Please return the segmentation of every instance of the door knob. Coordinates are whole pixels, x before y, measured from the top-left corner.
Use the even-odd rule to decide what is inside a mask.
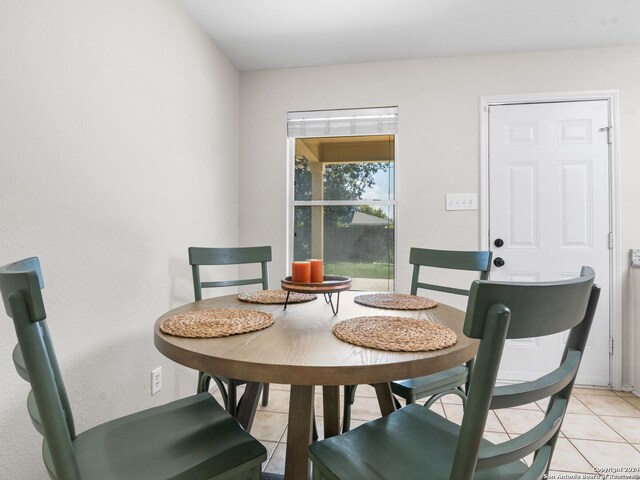
[[[493,264],[497,267],[502,267],[505,263],[504,259],[500,257],[498,257],[493,260]]]
[[[500,238],[496,238],[494,242],[495,247],[499,248],[503,246],[504,245],[504,241]]]

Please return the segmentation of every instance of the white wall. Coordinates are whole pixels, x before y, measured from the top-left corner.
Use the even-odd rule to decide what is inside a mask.
[[[151,327],[158,316],[170,308],[193,300],[193,293],[186,249],[190,245],[237,244],[237,219],[239,73],[173,0],[106,1],[43,1],[3,0],[0,4],[0,265],[34,254],[41,258],[46,286],[44,292],[50,327],[80,432],[102,421],[194,392],[195,373],[176,365],[155,351]],[[2,312],[0,322],[0,477],[4,479],[46,479],[41,457],[41,439],[30,423],[26,410],[27,384],[16,375],[10,357],[16,338],[10,321]],[[164,390],[150,398],[150,371],[161,364],[164,371]]]
[[[479,212],[446,212],[443,206],[445,193],[479,192],[479,96],[489,95],[618,89],[620,94],[621,232],[624,338],[628,338],[627,305],[628,249],[640,247],[640,225],[635,204],[640,193],[640,137],[637,133],[640,123],[640,47],[624,47],[510,55],[494,55],[249,72],[241,74],[240,146],[240,235],[246,242],[267,243],[274,246],[273,278],[277,279],[285,275],[286,215],[286,111],[399,105],[398,174],[398,238],[399,290],[407,292],[410,282],[408,255],[411,246],[457,249],[479,248]],[[624,356],[623,384],[628,382],[628,347]]]

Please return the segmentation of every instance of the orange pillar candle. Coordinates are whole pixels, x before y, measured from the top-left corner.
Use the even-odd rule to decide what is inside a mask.
[[[323,259],[310,259],[310,279],[311,283],[322,283],[324,279]]]
[[[292,263],[292,282],[311,283],[311,262],[307,261],[297,261]]]

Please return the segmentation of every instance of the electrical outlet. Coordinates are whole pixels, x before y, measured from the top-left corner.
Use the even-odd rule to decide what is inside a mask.
[[[159,367],[151,372],[151,395],[155,395],[159,391],[161,390],[162,386],[162,367]]]

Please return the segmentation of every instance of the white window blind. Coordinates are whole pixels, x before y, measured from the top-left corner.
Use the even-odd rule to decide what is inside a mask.
[[[371,108],[293,112],[289,112],[287,124],[288,137],[295,138],[314,137],[389,134],[397,134],[398,107],[382,107],[380,108]]]

